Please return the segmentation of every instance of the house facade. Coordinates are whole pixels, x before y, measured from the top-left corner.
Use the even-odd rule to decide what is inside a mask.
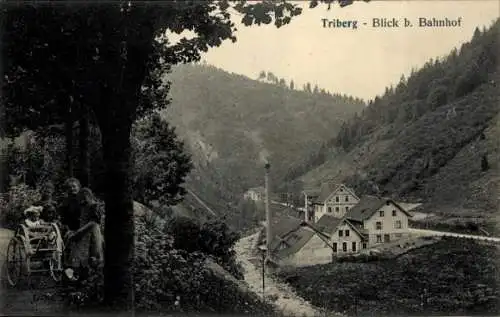
[[[248,190],[244,193],[243,198],[248,200],[257,201],[263,201],[265,198],[265,188],[263,187],[256,187]]]
[[[354,225],[344,218],[338,218],[331,215],[324,215],[314,224],[295,218],[288,217],[283,218],[281,222],[276,223],[275,234],[271,247],[271,251],[274,262],[281,266],[292,266],[296,267],[313,265],[331,263],[333,257],[362,252],[364,249],[368,248],[368,239],[365,233],[361,230],[357,229]]]
[[[350,222],[358,230],[366,234],[368,241],[368,247],[390,242],[409,237],[408,221],[412,216],[403,208],[393,200],[389,198],[378,197],[374,196],[364,196],[357,205],[352,208],[345,216],[346,220]]]
[[[323,184],[319,190],[304,191],[305,199],[305,207],[306,213],[304,221],[316,222],[324,215],[329,215],[337,218],[341,218],[354,206],[358,203],[359,199],[351,188],[349,188],[343,184],[327,183],[328,184]]]
[[[368,248],[368,239],[366,235],[347,220],[343,219],[337,228],[331,234],[330,242],[332,246],[332,251],[334,256],[359,253],[364,250]]]

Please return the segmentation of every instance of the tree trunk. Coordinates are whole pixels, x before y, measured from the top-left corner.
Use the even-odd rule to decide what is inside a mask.
[[[88,187],[90,184],[90,168],[89,145],[89,135],[90,131],[89,122],[89,110],[87,105],[81,105],[81,116],[79,120],[79,145],[80,149],[79,168],[79,178],[82,186]]]
[[[105,186],[106,190],[105,201],[106,206],[105,221],[105,272],[105,300],[108,307],[113,310],[123,310],[130,311],[134,305],[132,267],[133,263],[135,246],[134,241],[134,227],[133,206],[129,174],[131,149],[130,136],[130,124],[121,124],[115,121],[112,128],[108,128],[101,126],[104,162],[106,170],[105,175]]]
[[[147,62],[154,38],[153,29],[147,27],[148,21],[141,22],[142,30],[150,32],[127,38],[126,25],[122,35],[127,41],[126,50],[124,54],[126,58],[121,62],[116,58],[124,58],[112,51],[108,54],[102,51],[102,58],[110,65],[116,64],[116,71],[121,73],[120,79],[117,84],[115,76],[110,76],[108,84],[102,85],[99,93],[99,102],[92,104],[92,109],[95,114],[101,132],[102,150],[105,168],[105,234],[104,300],[107,308],[113,311],[121,311],[132,312],[135,304],[134,291],[134,284],[132,271],[135,252],[135,232],[130,171],[132,167],[131,163],[131,145],[130,136],[132,125],[135,119],[140,89],[145,78]],[[110,32],[112,37],[116,36],[115,32]]]
[[[73,120],[72,107],[73,99],[74,98],[70,97],[70,102],[68,106],[68,110],[66,118],[65,128],[66,140],[66,165],[68,177],[73,177],[73,171],[74,169],[72,157],[73,157]]]

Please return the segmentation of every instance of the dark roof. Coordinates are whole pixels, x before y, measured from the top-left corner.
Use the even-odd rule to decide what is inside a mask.
[[[294,253],[304,246],[315,233],[311,230],[302,227],[303,220],[293,216],[298,213],[294,209],[276,204],[270,204],[272,216],[271,222],[272,228],[271,232],[273,236],[270,247],[272,253],[278,257],[283,257]],[[262,243],[265,243],[266,238],[265,233],[265,226],[262,230]],[[280,249],[281,244],[285,242],[286,248],[284,249]]]
[[[289,255],[293,254],[297,252],[314,236],[315,232],[309,228],[301,226],[295,230],[290,232],[285,236],[283,238],[280,244],[278,244],[276,249],[272,249],[278,257],[285,257]],[[283,249],[280,249],[279,247],[283,242],[287,246]]]
[[[326,183],[321,186],[320,191],[319,197],[316,200],[316,202],[322,203],[336,190],[341,186],[341,184],[335,183]]]
[[[342,220],[341,218],[338,218],[325,214],[318,221],[311,226],[313,226],[318,230],[321,232],[325,232],[329,234],[335,230],[338,227]]]
[[[271,243],[271,250],[279,244],[284,236],[288,233],[300,227],[302,220],[298,218],[298,214],[296,210],[288,207],[276,204],[270,204],[271,216],[272,234],[274,238]],[[262,238],[262,243],[266,242],[266,236],[265,232],[266,228],[262,228],[263,233]]]
[[[356,226],[348,220],[344,218],[338,218],[325,214],[316,223],[312,224],[308,223],[307,226],[311,227],[315,231],[323,234],[327,238],[329,239],[339,226],[343,223],[347,224],[349,226],[360,235],[361,239],[367,239],[367,231],[364,229]]]
[[[349,220],[361,222],[368,219],[381,207],[388,202],[392,203],[399,209],[411,217],[409,213],[393,200],[389,198],[382,197],[376,196],[367,195],[362,197],[358,203],[349,210],[345,216],[345,218]]]
[[[354,193],[351,188],[349,188],[343,184],[339,183],[323,183],[320,188],[316,190],[318,194],[312,197],[315,197],[314,202],[315,203],[319,204],[323,204],[328,197],[342,186],[344,187],[353,194],[355,194]]]

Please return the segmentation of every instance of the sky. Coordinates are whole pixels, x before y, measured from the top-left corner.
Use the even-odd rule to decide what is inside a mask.
[[[500,14],[500,0],[476,0],[472,1],[458,0],[416,0],[406,1],[386,0],[384,1],[358,2],[343,8],[335,6],[328,11],[326,6],[319,6],[313,9],[305,9],[301,15],[294,18],[290,24],[278,29],[272,25],[246,27],[239,23],[241,16],[235,15],[237,43],[225,42],[219,47],[212,49],[203,56],[203,60],[210,64],[230,72],[241,74],[256,79],[260,71],[270,71],[280,78],[285,78],[288,82],[293,79],[297,88],[308,82],[335,93],[347,94],[368,100],[382,94],[387,86],[396,85],[403,74],[407,77],[413,68],[417,69],[430,59],[446,55],[455,47],[459,48],[462,43],[469,41],[476,27],[489,26]],[[407,18],[413,24],[412,28],[380,28],[372,27],[372,18],[401,19]],[[454,20],[461,18],[460,26],[443,28],[435,27],[418,27],[419,17]],[[358,20],[358,28],[324,28],[322,19]],[[298,5],[307,6],[306,1],[296,1]]]

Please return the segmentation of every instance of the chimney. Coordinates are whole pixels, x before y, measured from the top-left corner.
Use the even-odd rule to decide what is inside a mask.
[[[266,221],[267,225],[266,232],[266,241],[267,253],[267,257],[270,258],[271,249],[272,235],[271,225],[272,221],[270,206],[270,197],[269,180],[269,176],[270,164],[266,162],[265,167],[265,201]]]

